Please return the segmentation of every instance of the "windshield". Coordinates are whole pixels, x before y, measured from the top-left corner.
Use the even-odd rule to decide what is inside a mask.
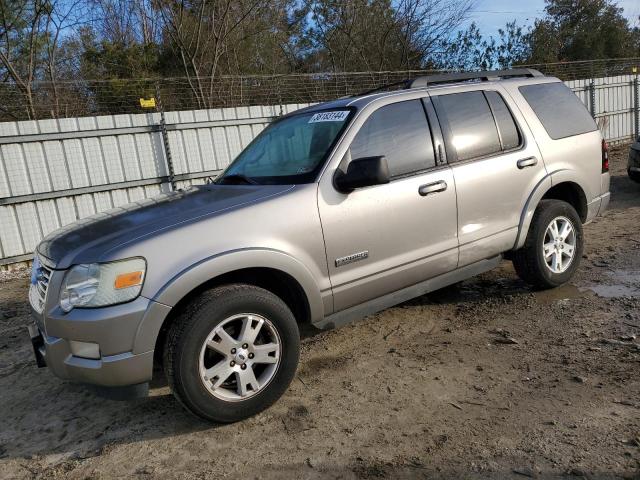
[[[251,142],[215,182],[221,184],[293,184],[313,182],[335,142],[347,123],[351,111],[346,109],[304,113],[286,117],[273,123],[268,127]]]

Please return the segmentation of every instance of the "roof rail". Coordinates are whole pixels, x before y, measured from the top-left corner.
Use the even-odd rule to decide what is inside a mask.
[[[430,85],[448,83],[461,82],[471,80],[489,81],[503,78],[526,77],[540,77],[545,76],[536,69],[522,68],[520,69],[513,69],[489,71],[472,72],[462,73],[450,73],[425,76],[421,76],[407,82],[407,88],[423,88]]]
[[[352,96],[362,96],[367,95],[388,89],[389,88],[398,86],[402,86],[405,88],[409,88],[408,85],[413,80],[407,79],[402,80],[394,82],[393,83],[385,84],[375,88],[358,93]]]

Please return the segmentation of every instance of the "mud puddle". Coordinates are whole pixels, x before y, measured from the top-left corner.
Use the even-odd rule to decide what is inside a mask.
[[[584,296],[583,290],[572,284],[567,284],[553,289],[536,292],[536,298],[539,303],[547,304],[557,302],[562,302],[578,298]]]
[[[615,298],[640,296],[640,271],[614,270],[613,271],[605,272],[606,280],[611,281],[616,283],[611,283],[593,284],[586,287],[580,288],[580,291],[592,291],[597,295],[604,298]]]

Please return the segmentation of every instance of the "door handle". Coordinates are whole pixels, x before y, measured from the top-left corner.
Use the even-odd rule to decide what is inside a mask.
[[[432,183],[426,184],[419,187],[418,191],[420,196],[427,196],[427,195],[444,191],[447,189],[447,183],[444,181],[438,181]]]
[[[528,157],[528,158],[517,160],[517,165],[518,169],[523,169],[527,167],[535,166],[536,165],[538,161],[536,157]]]

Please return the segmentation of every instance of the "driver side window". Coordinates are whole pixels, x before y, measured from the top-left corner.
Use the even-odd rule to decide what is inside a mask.
[[[365,122],[354,139],[349,150],[351,159],[383,155],[386,157],[391,177],[397,177],[421,171],[435,166],[435,156],[428,123],[421,100],[411,100],[396,103],[382,107],[374,112]]]

